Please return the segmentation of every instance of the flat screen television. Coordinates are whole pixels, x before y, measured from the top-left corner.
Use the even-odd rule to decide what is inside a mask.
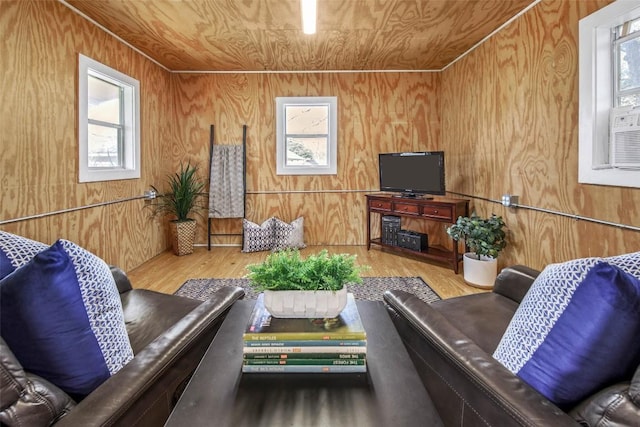
[[[401,193],[404,197],[415,197],[426,194],[445,195],[445,164],[443,151],[431,151],[427,152],[379,153],[379,168],[380,190],[384,191]]]

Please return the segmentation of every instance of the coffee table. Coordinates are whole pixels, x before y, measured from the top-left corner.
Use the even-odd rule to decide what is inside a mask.
[[[242,373],[242,335],[254,304],[252,300],[241,300],[234,304],[166,423],[165,426],[305,426],[348,426],[352,427],[371,426],[441,426],[442,422],[408,355],[382,302],[356,301],[367,335],[367,374],[252,374]]]

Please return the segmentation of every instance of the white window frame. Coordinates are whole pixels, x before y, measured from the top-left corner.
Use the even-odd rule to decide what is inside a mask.
[[[640,188],[640,170],[613,168],[608,164],[609,154],[609,123],[611,110],[614,106],[613,46],[611,37],[612,29],[640,16],[640,0],[618,0],[580,20],[579,25],[579,169],[578,173],[579,183]]]
[[[338,124],[337,103],[337,97],[276,97],[276,175],[337,175],[337,128]],[[292,105],[301,106],[328,106],[329,110],[329,121],[328,125],[329,133],[327,165],[319,165],[287,166],[285,161],[286,151],[286,137],[285,108]]]
[[[140,164],[140,81],[79,53],[78,109],[79,119],[78,133],[79,145],[79,182],[92,182],[141,178]],[[88,164],[88,78],[91,73],[122,88],[124,92],[124,109],[123,113],[124,123],[124,144],[123,149],[124,163],[123,167],[105,168],[90,168]]]

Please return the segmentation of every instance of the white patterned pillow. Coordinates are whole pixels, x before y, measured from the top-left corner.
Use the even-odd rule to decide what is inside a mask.
[[[28,262],[38,253],[48,248],[46,244],[0,230],[0,279],[1,279]]]
[[[640,329],[640,279],[633,274],[638,272],[638,253],[604,259],[598,258],[585,258],[547,266],[536,279],[522,301],[492,356],[515,374],[563,409],[569,408],[592,393],[611,383],[629,378],[640,362],[640,349],[637,345]]]
[[[295,248],[305,248],[306,246],[304,242],[304,218],[300,217],[289,224],[275,217],[274,216],[273,233],[274,231],[273,251]]]
[[[273,245],[273,218],[269,218],[260,225],[252,222],[246,219],[243,219],[243,230],[244,240],[242,252],[248,253],[251,252],[267,251],[272,249]]]
[[[109,267],[103,260],[71,242],[59,239],[55,244],[39,253],[30,261],[0,281],[0,319],[2,326],[0,333],[24,368],[46,379],[74,397],[80,397],[88,394],[132,359],[133,353],[125,326],[122,306],[116,284]]]

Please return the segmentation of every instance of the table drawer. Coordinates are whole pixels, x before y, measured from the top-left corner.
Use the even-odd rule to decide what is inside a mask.
[[[374,210],[385,211],[391,211],[392,207],[392,205],[391,201],[387,201],[373,199],[369,201],[369,205],[370,209]]]
[[[396,212],[406,214],[413,214],[418,215],[419,213],[419,205],[409,204],[398,203],[394,205],[394,212]]]
[[[453,221],[452,214],[452,210],[450,207],[436,206],[423,206],[422,212],[422,216],[427,217],[433,218]]]

